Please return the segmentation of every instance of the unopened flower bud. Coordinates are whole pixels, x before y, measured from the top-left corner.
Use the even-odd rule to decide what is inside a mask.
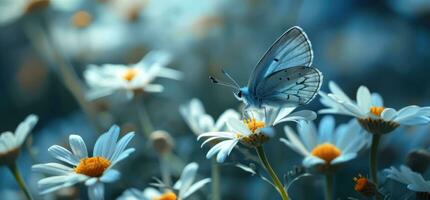
[[[413,171],[420,173],[424,173],[428,167],[430,163],[430,152],[424,149],[417,149],[419,150],[414,150],[408,153],[406,160],[406,165],[410,167]]]
[[[150,140],[154,149],[158,152],[158,153],[163,154],[170,152],[173,146],[173,139],[168,132],[160,130],[159,130],[151,133]]]

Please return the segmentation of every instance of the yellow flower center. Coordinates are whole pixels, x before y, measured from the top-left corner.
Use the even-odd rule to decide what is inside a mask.
[[[381,114],[385,108],[381,106],[373,106],[371,107],[370,108],[370,112],[375,115],[377,116],[381,116]]]
[[[98,177],[102,176],[104,172],[110,165],[110,161],[105,158],[101,157],[92,157],[88,158],[85,158],[80,160],[79,164],[76,166],[75,171],[77,173],[86,175],[92,177]]]
[[[139,71],[138,69],[134,68],[130,68],[128,69],[124,72],[124,73],[122,77],[124,77],[122,78],[128,81],[131,81],[138,75]]]
[[[80,28],[84,28],[91,24],[92,18],[92,16],[86,11],[79,11],[75,13],[72,18],[72,23],[75,27]]]
[[[328,143],[324,143],[324,144],[317,145],[312,151],[311,153],[312,155],[320,158],[326,161],[326,163],[330,163],[333,160],[339,156],[340,156],[341,152],[337,147],[333,145]]]
[[[152,199],[155,200],[176,200],[177,198],[176,194],[172,192],[168,191],[170,192],[167,192],[163,194],[159,197]]]
[[[254,118],[250,119],[245,119],[244,122],[247,126],[249,130],[253,133],[255,133],[257,129],[259,129],[265,127],[265,122],[261,121],[258,121]]]

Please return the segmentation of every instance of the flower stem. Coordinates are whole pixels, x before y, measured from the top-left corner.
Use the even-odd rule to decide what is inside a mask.
[[[9,168],[11,172],[14,176],[16,180],[16,181],[21,189],[24,193],[28,200],[32,200],[32,196],[31,196],[29,191],[28,190],[22,177],[17,167],[16,163],[11,163],[13,164],[9,164],[8,167]]]
[[[142,99],[141,95],[137,94],[135,94],[134,98],[133,98],[138,116],[139,123],[141,127],[141,129],[148,138],[150,137],[150,135],[154,130],[154,128],[151,121],[148,113],[146,109],[144,104],[142,103]]]
[[[272,168],[265,154],[265,152],[263,146],[259,146],[255,148],[257,152],[259,158],[264,167],[271,177],[277,190],[281,196],[282,198],[282,200],[287,200],[289,199],[287,193],[280,180]]]
[[[163,183],[170,186],[172,182],[171,179],[170,167],[169,162],[170,159],[169,159],[167,154],[163,154],[159,156],[160,162],[160,172],[161,170],[162,179]]]
[[[325,189],[325,199],[328,200],[333,200],[333,174],[331,173],[326,173],[325,176],[325,184],[326,182]]]
[[[372,140],[370,154],[370,161],[369,159],[370,167],[370,177],[373,182],[376,186],[378,188],[377,166],[377,152],[380,139],[381,135],[379,134],[372,134]],[[378,200],[381,199],[380,196],[376,195],[375,198],[376,199]]]
[[[211,170],[212,182],[211,180],[212,188],[212,194],[211,199],[214,200],[221,200],[220,194],[220,168],[215,158],[212,158],[211,161]]]
[[[372,140],[370,154],[370,170],[371,180],[377,185],[378,185],[377,168],[377,152],[380,139],[381,136],[378,134],[372,134]]]

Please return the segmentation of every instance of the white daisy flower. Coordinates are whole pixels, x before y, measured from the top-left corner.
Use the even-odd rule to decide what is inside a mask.
[[[415,192],[421,192],[430,193],[430,180],[424,180],[423,176],[420,174],[413,171],[408,167],[403,165],[401,165],[399,169],[399,170],[394,167],[389,168],[384,170],[387,174],[387,177],[395,180],[401,183],[406,184],[408,189]]]
[[[92,157],[88,157],[87,147],[83,139],[78,135],[70,135],[69,140],[69,144],[72,152],[58,145],[51,146],[48,150],[55,158],[68,164],[66,165],[55,163],[37,164],[32,166],[32,170],[38,172],[50,175],[50,177],[44,178],[38,181],[39,188],[42,195],[83,182],[88,186],[88,194],[90,199],[104,199],[104,183],[109,183],[117,180],[120,176],[120,172],[111,168],[120,161],[128,157],[136,149],[132,148],[125,149],[135,134],[132,131],[124,136],[117,142],[119,136],[120,130],[118,126],[114,125],[105,133],[98,138],[95,144]]]
[[[153,51],[149,53],[139,62],[130,66],[113,64],[106,64],[101,66],[91,65],[88,68],[84,73],[85,80],[90,87],[89,99],[93,99],[109,95],[115,92],[125,92],[128,98],[131,99],[136,91],[153,92],[162,92],[164,88],[162,85],[152,83],[156,77],[161,77],[179,80],[183,75],[178,71],[171,69],[165,67],[171,61],[171,56],[167,52],[159,51]]]
[[[306,168],[316,167],[319,169],[327,169],[325,168],[343,163],[353,159],[356,157],[358,152],[364,148],[369,141],[369,135],[364,133],[356,121],[352,119],[349,123],[340,125],[335,129],[335,121],[333,117],[329,116],[325,116],[321,121],[317,130],[313,122],[300,122],[297,126],[298,132],[298,136],[290,127],[286,126],[284,127],[287,139],[282,138],[281,141],[293,150],[300,154],[304,157],[303,164]]]
[[[246,115],[243,121],[233,118],[227,119],[227,124],[229,131],[216,131],[204,133],[198,136],[198,140],[204,137],[208,137],[202,144],[202,146],[209,142],[219,140],[220,142],[213,146],[207,153],[206,157],[209,158],[217,154],[217,162],[222,163],[239,141],[240,142],[249,147],[257,147],[269,139],[271,132],[270,128],[279,123],[289,121],[312,120],[316,118],[316,114],[312,111],[304,110],[293,113],[290,113],[296,108],[285,108],[277,109],[269,107],[270,108],[257,109],[253,109],[246,112]]]
[[[4,132],[0,134],[0,165],[9,165],[14,163],[20,152],[20,148],[25,141],[26,138],[36,124],[38,120],[37,116],[32,114],[27,117],[24,121],[19,124],[14,133],[10,132],[11,131]]]
[[[181,175],[179,180],[173,185],[174,192],[169,190],[163,193],[156,189],[151,187],[147,188],[143,191],[138,190],[134,188],[126,190],[118,200],[178,200],[183,200],[189,197],[195,192],[211,181],[211,178],[206,178],[199,181],[193,184],[198,168],[198,164],[193,162],[187,165],[184,169]]]
[[[202,103],[199,99],[194,98],[188,103],[180,106],[180,112],[187,124],[196,135],[199,135],[206,132],[212,132],[221,131],[226,129],[226,122],[228,118],[233,118],[240,119],[240,114],[233,109],[229,109],[223,112],[220,116],[216,122],[215,122],[214,118],[206,113]]]
[[[408,106],[403,108],[398,111],[392,108],[387,108],[383,106],[383,99],[378,93],[370,93],[367,87],[361,85],[357,91],[356,101],[350,99],[342,90],[338,85],[331,81],[329,84],[330,92],[332,93],[327,94],[323,92],[320,92],[321,97],[321,103],[329,108],[320,110],[319,113],[325,113],[349,115],[357,118],[362,126],[368,131],[372,133],[378,133],[383,134],[391,132],[400,125],[412,125],[425,124],[430,122],[430,107],[421,107],[414,105]]]

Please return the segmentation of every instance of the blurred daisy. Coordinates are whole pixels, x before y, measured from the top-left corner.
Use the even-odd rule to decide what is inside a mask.
[[[69,11],[78,7],[83,1],[81,0],[0,0],[0,25],[4,25],[7,24],[12,23],[27,14],[44,9],[48,7],[52,8],[59,11]]]
[[[1,133],[0,138],[0,165],[13,165],[20,152],[20,148],[24,143],[27,136],[31,131],[38,121],[38,117],[35,115],[29,115],[24,121],[19,124],[14,133],[9,131]]]
[[[375,93],[371,94],[367,87],[361,85],[357,91],[356,101],[351,100],[342,90],[338,85],[331,81],[329,85],[331,93],[327,94],[323,92],[320,92],[322,104],[328,107],[328,108],[320,110],[319,113],[341,114],[356,117],[362,126],[364,128],[371,133],[375,134],[383,134],[391,132],[400,125],[412,125],[425,124],[430,122],[430,107],[421,107],[414,105],[408,106],[403,108],[398,111],[392,108],[387,108],[383,106],[383,99],[379,94]]]
[[[217,154],[217,162],[222,163],[239,141],[240,142],[249,147],[256,147],[260,146],[269,139],[269,137],[273,135],[272,132],[271,127],[282,122],[290,121],[311,120],[316,119],[316,114],[312,111],[304,110],[293,113],[291,112],[296,108],[289,108],[278,109],[272,108],[254,109],[246,111],[244,119],[241,121],[234,118],[229,118],[227,121],[227,126],[230,131],[215,131],[204,133],[198,136],[198,140],[204,137],[208,137],[202,144],[202,146],[209,142],[216,140],[222,141],[212,147],[207,153],[206,157],[209,158]]]
[[[329,167],[343,163],[353,159],[357,156],[357,153],[365,147],[369,140],[369,135],[364,133],[355,120],[351,120],[349,123],[340,125],[335,129],[335,121],[333,117],[329,116],[325,116],[321,121],[317,130],[313,122],[300,122],[297,126],[298,132],[298,136],[289,126],[284,126],[287,139],[282,138],[281,141],[293,150],[304,156],[303,165],[308,168],[317,167],[315,168],[324,170]]]
[[[0,25],[11,23],[24,15],[28,13],[48,7],[50,3],[50,0],[2,0],[0,3]]]
[[[32,199],[31,195],[27,187],[16,164],[16,160],[20,152],[20,148],[23,144],[27,136],[31,131],[37,122],[39,118],[35,115],[29,115],[24,121],[19,124],[15,131],[15,134],[9,131],[1,133],[0,138],[0,166],[4,165],[8,167],[12,174],[13,174],[16,181],[28,199]]]
[[[184,169],[179,180],[175,183],[173,187],[174,191],[168,190],[163,193],[156,189],[152,188],[146,188],[143,192],[137,189],[129,189],[124,192],[122,196],[117,199],[120,200],[178,200],[184,200],[190,196],[212,180],[210,178],[206,178],[199,181],[193,184],[198,168],[198,163],[189,163]]]
[[[394,167],[384,170],[387,173],[387,177],[395,180],[401,183],[406,184],[408,189],[415,192],[422,193],[430,193],[430,181],[426,181],[421,174],[417,173],[413,171],[408,167],[403,165],[402,164],[398,170]]]
[[[40,189],[41,194],[47,194],[66,187],[69,187],[80,182],[85,182],[85,185],[88,186],[88,194],[90,199],[104,199],[104,183],[109,183],[117,180],[120,176],[120,172],[111,168],[116,164],[129,156],[136,149],[132,148],[125,149],[135,133],[128,133],[117,142],[120,131],[118,126],[114,125],[109,131],[101,135],[96,141],[92,157],[88,157],[87,147],[83,139],[78,135],[69,135],[69,142],[72,152],[58,145],[51,146],[48,150],[53,157],[68,164],[68,166],[63,164],[55,163],[37,164],[32,166],[32,170],[38,172],[50,175],[50,177],[44,178],[38,181],[38,185]]]
[[[122,65],[107,64],[100,66],[90,65],[84,73],[85,80],[90,87],[90,91],[89,98],[93,99],[112,94],[112,93],[120,91],[125,92],[129,99],[133,97],[134,93],[138,91],[151,92],[162,92],[164,88],[162,85],[152,83],[156,77],[163,77],[177,80],[181,78],[182,74],[178,71],[171,69],[165,67],[170,62],[171,58],[170,54],[160,51],[154,51],[149,53],[139,62],[130,66]]]
[[[227,119],[231,118],[240,119],[240,114],[233,109],[229,109],[223,112],[220,116],[216,122],[215,121],[212,116],[211,116],[206,113],[202,103],[199,99],[194,98],[186,104],[180,106],[180,112],[187,124],[196,135],[199,135],[206,132],[212,132],[221,131],[226,129],[226,123]]]

